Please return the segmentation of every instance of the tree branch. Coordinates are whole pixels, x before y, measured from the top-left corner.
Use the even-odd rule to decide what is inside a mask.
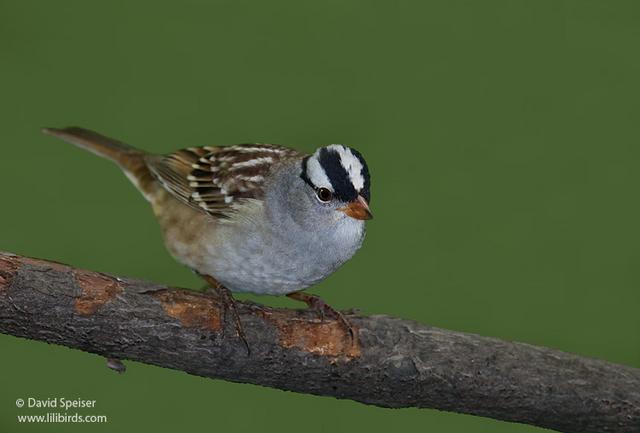
[[[311,312],[263,307],[250,303],[239,303],[238,309],[251,351],[250,356],[236,335],[231,316],[226,321],[221,306],[214,297],[191,291],[76,269],[57,263],[0,253],[0,332],[17,336],[59,344],[112,358],[127,359],[184,371],[195,375],[256,384],[304,393],[335,396],[378,406],[434,408],[530,424],[566,432],[640,432],[640,370],[540,347],[429,327],[418,323],[384,316],[349,316],[355,328],[355,342],[337,320],[326,319],[322,322]]]

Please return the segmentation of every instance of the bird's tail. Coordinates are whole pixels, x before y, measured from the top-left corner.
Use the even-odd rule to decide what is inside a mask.
[[[54,136],[116,163],[124,172],[127,176],[149,201],[151,198],[158,189],[159,185],[145,163],[145,157],[147,153],[114,139],[109,138],[90,130],[77,127],[68,127],[63,129],[51,128],[45,128],[41,131],[48,135]]]

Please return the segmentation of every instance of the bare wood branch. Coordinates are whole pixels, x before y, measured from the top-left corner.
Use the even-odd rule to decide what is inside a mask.
[[[248,356],[244,344],[236,337],[231,318],[225,321],[221,306],[213,296],[74,268],[52,262],[0,253],[0,333],[63,345],[111,358],[128,359],[183,371],[197,375],[262,385],[292,391],[350,399],[377,406],[434,408],[530,424],[566,432],[640,432],[640,370],[540,347],[429,327],[418,323],[384,316],[349,316],[356,329],[356,340],[352,341],[340,322],[328,319],[323,322],[310,312],[264,307],[249,303],[239,303],[239,312],[252,353]]]

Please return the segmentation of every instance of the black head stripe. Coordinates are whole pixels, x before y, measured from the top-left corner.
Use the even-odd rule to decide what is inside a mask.
[[[340,157],[338,153],[326,148],[321,148],[319,156],[319,161],[321,166],[329,179],[334,190],[334,194],[340,201],[349,202],[355,200],[358,194],[350,180],[347,172],[340,162]]]
[[[306,183],[310,186],[315,189],[316,187],[311,181],[308,176],[307,169],[308,159],[309,161],[310,156],[306,156],[302,161],[302,168],[300,176],[304,181]]]
[[[352,148],[349,148],[352,154],[360,161],[362,165],[361,174],[364,180],[364,185],[360,193],[361,196],[366,199],[367,203],[370,203],[371,196],[370,191],[370,176],[369,172],[368,167],[362,155],[356,150]]]

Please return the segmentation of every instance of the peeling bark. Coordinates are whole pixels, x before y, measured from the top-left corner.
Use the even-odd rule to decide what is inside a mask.
[[[75,308],[76,312],[82,315],[89,315],[94,313],[103,305],[113,299],[116,295],[122,291],[122,287],[117,279],[97,273],[80,270],[76,270],[74,273],[77,285],[81,288],[82,292],[80,296],[75,299]]]
[[[347,330],[335,320],[320,321],[313,312],[269,308],[250,303],[238,303],[238,309],[251,351],[250,356],[236,334],[231,316],[226,321],[222,305],[210,295],[76,269],[55,263],[0,252],[0,333],[63,345],[115,359],[127,359],[184,371],[195,375],[263,385],[291,391],[350,399],[377,406],[434,408],[530,424],[566,432],[640,432],[640,370],[544,348],[431,327],[414,322],[383,316],[349,316],[357,338],[352,340]]]
[[[215,331],[219,331],[222,326],[222,322],[221,318],[223,314],[222,305],[214,298],[202,296],[200,293],[183,290],[173,290],[168,289],[153,291],[152,295],[159,299],[167,315],[178,320],[184,327],[197,327],[203,329],[209,329]]]

